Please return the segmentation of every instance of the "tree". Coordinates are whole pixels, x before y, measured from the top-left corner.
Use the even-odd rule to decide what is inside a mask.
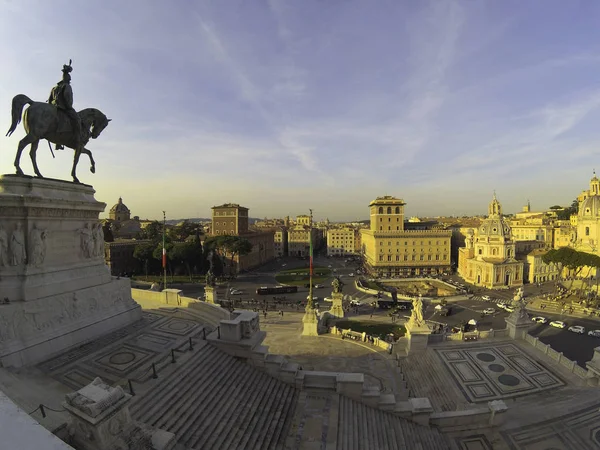
[[[202,247],[197,243],[199,242],[181,242],[173,244],[168,253],[169,258],[171,261],[179,263],[184,266],[191,282],[192,280],[192,270],[202,258]]]
[[[230,267],[230,275],[233,276],[233,272],[234,264],[233,262],[236,255],[243,256],[247,255],[251,252],[253,247],[252,243],[248,240],[239,236],[235,236],[235,237],[227,242],[228,249],[231,256],[231,261],[232,263]]]
[[[151,240],[156,242],[162,239],[163,229],[163,224],[158,221],[153,221],[140,231],[139,236],[140,239],[146,239]]]
[[[201,224],[192,222],[186,220],[174,227],[169,230],[169,234],[172,239],[176,241],[184,241],[190,237],[190,236],[199,237],[204,234],[203,228]]]
[[[153,259],[153,253],[155,248],[155,244],[151,243],[141,243],[135,246],[133,257],[137,259],[143,264],[145,272],[145,276],[148,277],[149,262]]]

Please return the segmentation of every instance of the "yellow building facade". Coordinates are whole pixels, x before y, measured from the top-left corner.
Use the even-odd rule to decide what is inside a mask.
[[[450,247],[452,231],[446,230],[404,230],[404,211],[405,201],[391,196],[384,196],[372,201],[369,205],[370,211],[370,228],[360,230],[361,250],[364,260],[364,267],[371,275],[388,278],[405,277],[421,275],[437,274],[450,271]]]
[[[548,249],[534,249],[526,256],[526,271],[525,278],[528,283],[541,283],[557,279],[559,275],[559,267],[555,264],[547,264],[543,262],[542,258],[548,251]]]
[[[488,216],[476,230],[470,232],[465,241],[465,247],[459,250],[459,258],[458,273],[467,283],[492,289],[498,289],[515,287],[523,285],[523,262],[515,259],[516,251],[511,229],[508,223],[502,215],[501,205],[494,194],[493,199],[489,205]]]
[[[590,181],[590,189],[580,195],[583,199],[579,204],[579,209],[576,221],[576,238],[573,246],[576,250],[600,256],[600,182],[595,173]],[[593,274],[594,270],[589,272]]]
[[[342,227],[338,228],[331,228],[327,230],[327,256],[335,256],[356,255],[360,254],[360,233],[358,229],[353,227]]]

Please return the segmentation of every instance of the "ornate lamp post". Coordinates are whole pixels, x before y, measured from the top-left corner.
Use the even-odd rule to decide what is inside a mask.
[[[302,335],[309,336],[318,336],[318,324],[319,320],[314,307],[313,296],[313,256],[312,233],[312,210],[310,210],[309,231],[309,295],[308,297],[304,315],[302,320],[303,324],[303,328]]]
[[[307,303],[306,307],[306,311],[314,311],[313,292],[313,254],[312,231],[312,222],[313,218],[312,213],[312,209],[310,209],[309,230],[309,294]]]
[[[163,243],[162,256],[163,274],[164,286],[163,290],[167,288],[167,270],[166,247],[165,248],[166,241],[166,213],[167,212],[163,211]]]

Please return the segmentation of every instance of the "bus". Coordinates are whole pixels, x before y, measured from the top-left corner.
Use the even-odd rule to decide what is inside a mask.
[[[272,295],[281,294],[294,293],[298,292],[298,286],[277,286],[275,287],[263,287],[257,288],[256,293],[259,295]]]

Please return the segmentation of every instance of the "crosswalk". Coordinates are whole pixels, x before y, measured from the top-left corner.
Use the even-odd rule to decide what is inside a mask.
[[[495,298],[491,298],[488,300],[484,299],[480,296],[474,296],[469,299],[472,300],[498,304],[505,303],[511,303],[511,301],[506,299]]]

